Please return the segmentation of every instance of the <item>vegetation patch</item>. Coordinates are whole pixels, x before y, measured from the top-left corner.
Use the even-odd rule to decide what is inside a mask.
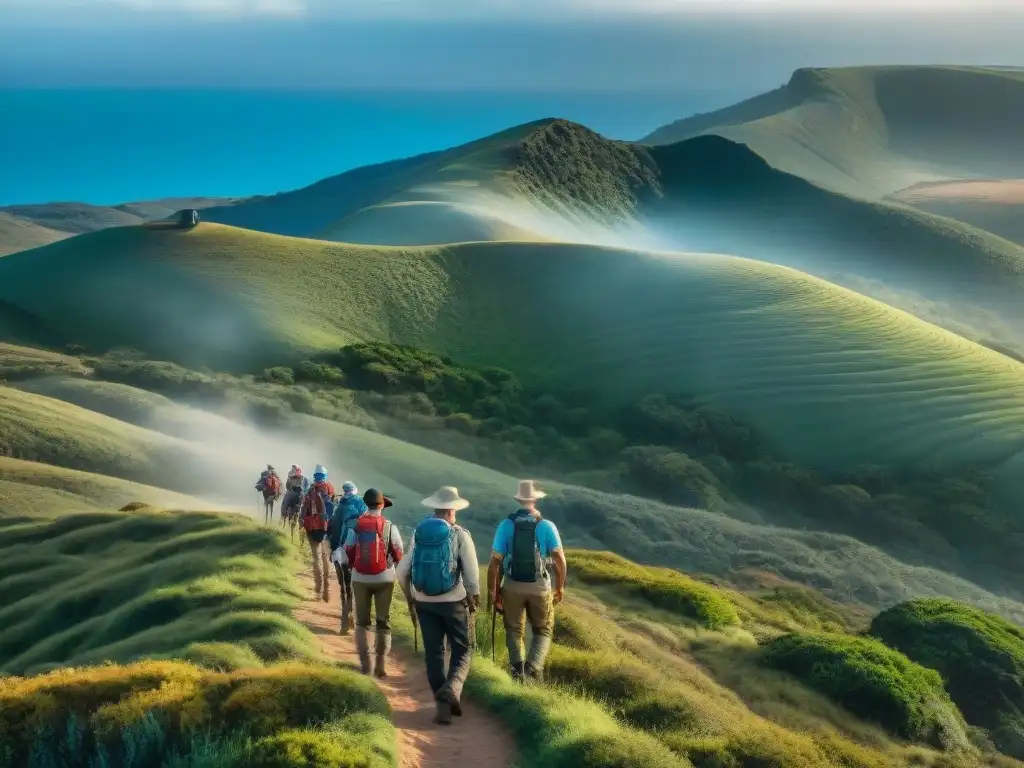
[[[128,768],[162,765],[262,766],[272,768],[343,766],[347,768],[390,768],[395,760],[389,707],[383,695],[370,680],[352,671],[318,665],[290,664],[231,672],[216,672],[178,661],[146,661],[123,666],[115,665],[59,670],[29,678],[0,677],[0,766],[60,766],[71,768],[116,765]]]
[[[954,601],[942,599],[922,599],[907,602],[884,611],[874,619],[869,630],[871,634],[916,662],[941,674],[950,695],[970,724],[988,729],[997,748],[1006,753],[1024,760],[1024,629],[1000,617]]]
[[[684,616],[710,628],[720,628],[739,623],[739,618],[732,603],[716,589],[671,569],[641,566],[613,553],[581,550],[571,550],[566,553],[571,574],[588,583],[609,585],[649,604]]]
[[[969,749],[963,718],[944,689],[941,675],[916,663],[900,653],[871,638],[831,634],[811,635],[792,634],[775,639],[764,648],[761,661],[768,666],[788,673],[829,697],[857,716],[878,723],[897,736],[950,750]]]

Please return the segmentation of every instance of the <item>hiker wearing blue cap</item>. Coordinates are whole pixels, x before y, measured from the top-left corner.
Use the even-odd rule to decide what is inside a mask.
[[[332,558],[339,582],[341,601],[340,634],[345,635],[352,630],[353,604],[352,569],[344,552],[343,545],[348,531],[354,528],[356,519],[368,510],[367,506],[358,493],[358,489],[352,481],[345,481],[342,486],[342,496],[337,502],[328,529],[330,544],[333,553]]]

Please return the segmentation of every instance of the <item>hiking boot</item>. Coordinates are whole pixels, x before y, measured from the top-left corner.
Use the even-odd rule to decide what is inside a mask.
[[[450,725],[452,722],[452,706],[450,702],[446,700],[438,699],[436,702],[436,715],[432,722],[442,725]]]
[[[539,683],[543,683],[543,670],[535,668],[529,664],[526,664],[524,672],[527,679],[533,682]]]
[[[355,633],[356,648],[359,656],[361,673],[369,675],[371,671],[371,665],[369,647],[366,628],[361,626],[356,626]]]
[[[387,674],[385,666],[386,655],[378,653],[375,659],[374,675],[379,679],[383,679],[387,677]]]
[[[522,661],[511,665],[510,673],[513,681],[516,682],[520,682],[523,680],[525,672],[525,665]]]
[[[350,612],[347,607],[343,606],[340,621],[340,635],[347,635],[351,629]]]
[[[450,704],[451,714],[454,716],[461,717],[463,713],[462,711],[460,702],[452,701]]]

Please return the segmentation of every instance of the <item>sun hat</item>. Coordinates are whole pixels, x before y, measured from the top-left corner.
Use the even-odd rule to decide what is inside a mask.
[[[461,510],[471,505],[470,502],[460,497],[457,487],[451,486],[445,486],[440,488],[432,495],[422,500],[421,504],[435,510]]]
[[[369,507],[374,507],[382,503],[385,508],[393,506],[392,500],[387,497],[378,489],[370,488],[363,495],[363,502]]]
[[[546,497],[546,493],[535,488],[535,480],[520,480],[518,484],[518,491],[514,498],[518,501],[523,502],[537,501]]]

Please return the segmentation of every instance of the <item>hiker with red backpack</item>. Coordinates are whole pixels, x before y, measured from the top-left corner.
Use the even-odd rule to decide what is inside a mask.
[[[535,480],[520,481],[515,499],[521,507],[498,525],[494,539],[488,573],[488,610],[502,612],[512,678],[518,681],[528,678],[537,681],[542,679],[544,664],[550,648],[554,625],[554,605],[562,601],[567,573],[566,561],[557,527],[550,521],[543,519],[535,504],[547,495],[535,487]],[[529,620],[532,630],[532,641],[528,656],[524,661],[524,615]],[[550,576],[554,570],[554,584]]]
[[[436,703],[435,723],[446,725],[452,723],[452,715],[461,716],[461,694],[472,661],[474,615],[479,603],[480,588],[479,567],[475,547],[468,531],[456,524],[456,513],[469,506],[469,502],[459,497],[458,488],[447,486],[420,502],[434,511],[433,516],[425,519],[416,527],[411,548],[397,568],[398,580],[416,622],[422,630],[427,675]],[[445,667],[445,640],[452,651],[446,672]]]
[[[375,662],[372,672],[379,678],[387,677],[385,660],[391,646],[390,612],[396,576],[395,565],[402,561],[403,547],[399,529],[382,515],[383,508],[392,506],[392,501],[376,489],[368,489],[362,497],[368,510],[357,518],[353,527],[348,530],[343,544],[348,564],[352,569],[352,582],[356,618],[355,637],[362,672],[370,675],[371,667],[368,634],[371,623],[371,606],[376,613],[375,636]]]
[[[266,525],[272,520],[274,504],[281,495],[281,481],[273,466],[268,464],[266,469],[262,472],[258,481],[255,486],[255,489],[262,494]]]
[[[321,599],[326,603],[329,599],[329,582],[330,554],[327,534],[329,522],[333,509],[334,487],[327,481],[327,470],[321,465],[316,465],[313,476],[313,483],[303,499],[300,514],[300,520],[310,546],[314,579],[314,599]]]

